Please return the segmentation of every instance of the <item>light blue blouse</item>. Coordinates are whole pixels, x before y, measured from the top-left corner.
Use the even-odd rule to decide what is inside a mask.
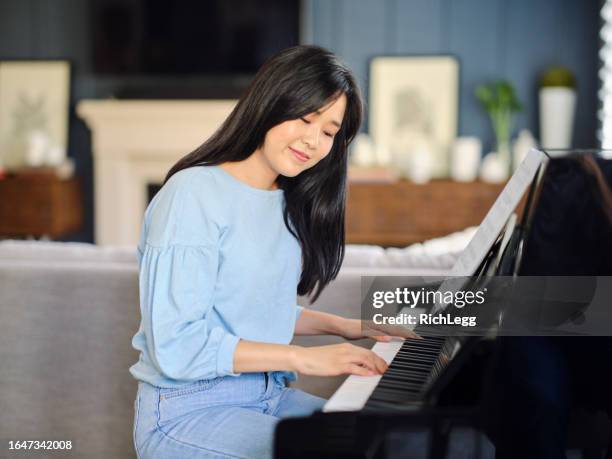
[[[297,287],[301,273],[301,247],[286,227],[283,218],[284,195],[282,190],[262,190],[248,186],[217,166],[199,166],[182,170],[172,176],[156,195],[146,210],[138,250],[141,324],[132,341],[133,347],[140,352],[140,359],[129,370],[135,378],[158,387],[177,387],[193,381],[229,375],[238,376],[233,370],[233,355],[239,339],[269,343],[288,344],[292,339],[297,318],[301,309],[297,304]],[[294,379],[293,373],[277,372],[273,377]]]

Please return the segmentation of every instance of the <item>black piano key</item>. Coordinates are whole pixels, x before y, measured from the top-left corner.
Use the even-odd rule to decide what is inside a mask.
[[[418,400],[407,402],[401,405],[393,402],[387,402],[375,400],[370,400],[364,408],[365,411],[372,410],[380,410],[384,411],[393,410],[398,410],[411,411],[419,409],[422,405],[422,401]]]
[[[390,379],[394,379],[403,380],[404,378],[408,378],[412,380],[425,381],[430,372],[416,372],[408,370],[398,370],[394,368],[386,371],[379,383],[385,380]]]
[[[392,386],[406,384],[414,384],[419,387],[424,385],[425,381],[427,381],[428,375],[420,379],[419,378],[403,377],[391,377],[387,378],[383,381],[380,381],[377,387],[386,387],[387,385]]]
[[[419,399],[422,394],[422,389],[407,389],[387,388],[389,387],[382,388],[382,387],[373,392],[371,398],[377,400],[388,400],[405,401]]]
[[[395,401],[399,403],[408,401],[417,400],[419,399],[420,392],[418,391],[411,392],[407,391],[398,391],[386,389],[377,389],[372,395],[373,400],[388,401]]]
[[[399,368],[394,368],[387,371],[381,380],[385,378],[409,378],[416,379],[425,380],[432,371],[427,371],[423,369]]]
[[[429,375],[422,373],[421,374],[413,375],[405,374],[407,375],[397,375],[395,374],[387,376],[385,373],[385,377],[380,380],[377,387],[386,385],[387,384],[397,384],[401,385],[402,383],[411,384],[422,385],[427,379]]]
[[[400,381],[386,380],[384,383],[380,383],[378,387],[382,388],[397,389],[416,390],[420,390],[423,386],[423,381],[416,382],[404,381]]]
[[[433,362],[430,364],[424,364],[423,362],[417,361],[410,359],[404,359],[394,363],[394,368],[411,370],[412,369],[422,369],[428,372],[431,370]]]
[[[399,360],[403,358],[413,358],[417,357],[428,358],[434,360],[438,358],[440,352],[424,352],[421,350],[413,350],[407,349],[400,353],[398,352],[393,360]]]
[[[404,342],[406,343],[424,345],[439,345],[439,343],[443,343],[446,339],[440,339],[425,338],[418,340],[419,339],[411,340],[405,340]]]
[[[400,404],[406,404],[417,401],[421,399],[421,394],[417,393],[413,394],[400,396],[396,394],[381,393],[377,393],[372,395],[372,400],[380,402],[390,402]]]
[[[384,388],[380,388],[375,391],[372,395],[372,399],[376,400],[397,401],[398,403],[403,402],[414,400],[418,400],[421,395],[421,391],[417,390],[411,391],[403,391],[392,389]]]
[[[397,355],[400,355],[410,353],[428,354],[437,355],[442,346],[422,346],[413,344],[404,345],[398,352]]]
[[[403,369],[393,368],[387,371],[381,380],[387,378],[404,378],[408,377],[426,379],[427,375],[432,372],[428,371],[423,371],[419,369],[415,370],[413,369]]]
[[[439,349],[441,346],[442,342],[430,342],[422,340],[423,341],[419,340],[420,341],[405,341],[400,349],[404,348],[406,349],[410,348],[431,349]]]
[[[394,365],[409,363],[413,363],[425,365],[430,366],[434,364],[437,358],[432,357],[428,357],[417,355],[411,356],[402,356],[394,360]]]
[[[447,338],[445,336],[429,334],[420,334],[421,338],[426,341],[433,342],[443,341]]]
[[[427,360],[431,362],[435,361],[438,357],[438,354],[429,353],[415,352],[409,353],[405,352],[401,354],[398,353],[393,361],[400,361],[408,359],[411,360]]]
[[[396,353],[395,360],[403,358],[418,358],[435,360],[439,356],[439,352],[435,353],[431,352],[422,352],[422,350],[417,350],[410,352],[406,352],[409,350],[405,350],[401,353]]]
[[[441,371],[444,365],[439,356],[446,354],[454,346],[454,342],[450,342],[446,337],[434,337],[428,336],[421,340],[408,340],[404,342],[369,398],[366,407],[407,406],[419,402],[422,398],[426,388],[432,379],[432,374]]]
[[[392,385],[411,384],[421,386],[427,379],[429,375],[423,374],[419,375],[412,375],[414,376],[406,375],[392,375],[380,380],[377,387],[383,386],[387,384]]]
[[[403,358],[411,358],[421,356],[424,358],[431,358],[436,359],[440,353],[440,350],[432,351],[414,348],[407,348],[396,354],[394,360],[400,360]]]
[[[438,349],[437,351],[415,348],[407,348],[396,354],[395,359],[406,357],[421,356],[425,358],[437,358],[440,352]]]
[[[448,338],[445,336],[422,336],[423,339],[421,340],[412,340],[415,341],[422,341],[426,342],[435,343],[443,342]]]

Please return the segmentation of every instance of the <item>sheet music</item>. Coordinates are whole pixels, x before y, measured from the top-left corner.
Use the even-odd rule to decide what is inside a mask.
[[[482,222],[469,244],[460,255],[450,272],[448,276],[469,276],[473,275],[502,230],[511,214],[519,204],[520,200],[533,179],[540,165],[544,162],[546,155],[538,150],[532,148],[510,179]]]
[[[546,160],[546,154],[536,149],[532,148],[510,179],[496,200],[466,248],[462,252],[449,273],[449,277],[443,281],[439,289],[443,292],[456,292],[463,288],[467,277],[473,276],[511,217],[525,192],[531,183],[540,166]],[[431,312],[435,314],[445,309],[445,304],[435,304]],[[504,236],[509,238],[510,234]]]

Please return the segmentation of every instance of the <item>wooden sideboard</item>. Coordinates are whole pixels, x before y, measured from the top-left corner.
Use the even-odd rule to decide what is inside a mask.
[[[349,187],[346,220],[346,229],[347,243],[360,244],[370,244],[399,247],[441,236],[473,226],[479,225],[503,188],[504,184],[491,184],[478,181],[472,182],[459,182],[448,180],[435,180],[425,184],[417,184],[403,180],[391,183],[372,183],[350,182]]]
[[[81,230],[83,221],[82,198],[79,180],[75,178],[64,180],[52,175],[26,175],[22,176],[9,176],[0,180],[0,237],[38,237],[47,236],[53,238],[58,238],[70,233]]]
[[[505,184],[490,184],[477,181],[465,183],[448,180],[435,180],[423,185],[405,181],[382,183],[349,182],[349,187],[346,220],[347,243],[360,244],[374,244],[389,247],[399,247],[441,236],[480,224]],[[78,179],[62,180],[53,176],[15,176],[0,179],[0,237],[48,236],[52,238],[58,238],[81,229],[83,220],[82,197]]]

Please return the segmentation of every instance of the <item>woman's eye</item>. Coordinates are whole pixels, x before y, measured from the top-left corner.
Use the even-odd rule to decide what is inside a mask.
[[[324,132],[326,133],[324,134],[331,138],[335,137],[334,136],[334,134],[328,132]]]
[[[309,124],[310,124],[310,121],[306,119],[303,117],[300,118],[304,123]]]

